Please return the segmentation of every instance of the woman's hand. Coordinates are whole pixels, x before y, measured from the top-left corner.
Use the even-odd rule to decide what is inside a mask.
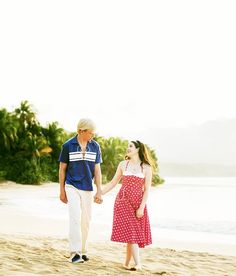
[[[136,217],[139,218],[143,217],[144,213],[144,209],[142,208],[138,208],[136,211]]]

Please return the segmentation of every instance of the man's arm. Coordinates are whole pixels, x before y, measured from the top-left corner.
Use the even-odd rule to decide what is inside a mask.
[[[94,178],[94,182],[97,188],[97,191],[94,197],[94,201],[97,203],[102,203],[101,186],[101,177],[102,179],[101,168],[100,163],[98,163],[96,164],[95,165]]]
[[[65,189],[65,182],[67,166],[67,163],[60,162],[59,171],[59,175],[60,191],[60,199],[63,203],[67,203],[68,202]]]

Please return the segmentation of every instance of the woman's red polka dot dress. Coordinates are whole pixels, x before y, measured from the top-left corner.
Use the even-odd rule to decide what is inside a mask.
[[[114,206],[113,223],[112,231],[111,240],[117,242],[132,243],[136,243],[140,247],[144,247],[152,243],[150,224],[147,209],[145,205],[144,214],[142,218],[136,218],[136,211],[139,207],[141,203],[143,195],[144,181],[144,176],[142,173],[136,174],[132,174],[125,170],[122,181],[122,185],[117,195]]]

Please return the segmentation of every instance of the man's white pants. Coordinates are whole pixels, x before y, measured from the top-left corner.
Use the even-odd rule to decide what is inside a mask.
[[[77,189],[71,185],[66,184],[66,193],[68,201],[69,215],[69,242],[70,252],[75,252],[83,254],[87,254],[87,238],[88,240],[89,227],[91,219],[91,213],[92,205],[93,191],[86,191]]]

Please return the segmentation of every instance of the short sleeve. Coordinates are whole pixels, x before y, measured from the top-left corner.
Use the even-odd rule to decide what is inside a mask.
[[[97,164],[98,163],[102,163],[102,156],[100,146],[98,145],[97,153],[95,163]]]
[[[65,163],[67,163],[68,165],[69,161],[69,150],[68,145],[64,144],[62,147],[62,149],[59,157],[59,161]]]

